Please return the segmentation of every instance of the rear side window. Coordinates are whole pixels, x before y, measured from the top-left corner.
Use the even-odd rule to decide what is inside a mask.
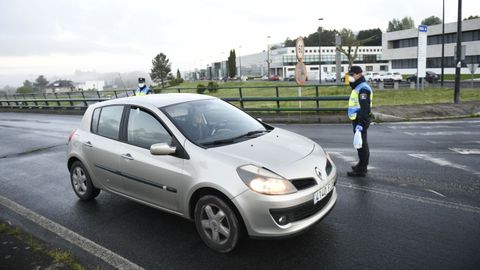
[[[97,133],[98,131],[98,122],[101,109],[102,108],[98,108],[94,110],[92,118],[91,127],[91,132],[93,133]]]
[[[109,106],[107,107],[103,107],[99,115],[98,127],[96,131],[97,134],[105,137],[117,140],[119,139],[119,133],[120,125],[124,106]],[[94,115],[95,118],[95,112]]]
[[[151,145],[158,143],[164,143],[171,144],[171,137],[167,130],[163,126],[155,117],[148,113],[138,108],[131,108],[129,113],[127,135],[127,140],[129,144],[135,145],[144,148],[149,149]]]

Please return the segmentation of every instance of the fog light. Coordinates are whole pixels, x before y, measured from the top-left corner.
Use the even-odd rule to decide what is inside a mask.
[[[278,219],[279,224],[281,225],[285,225],[287,221],[287,217],[285,216],[280,216]]]

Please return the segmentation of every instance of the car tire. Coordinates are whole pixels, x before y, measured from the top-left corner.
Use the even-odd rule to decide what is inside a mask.
[[[72,187],[75,193],[80,199],[84,201],[88,201],[93,199],[99,195],[100,190],[94,186],[90,176],[88,172],[80,161],[75,161],[72,165],[70,169],[70,176]]]
[[[204,243],[210,248],[220,253],[226,253],[230,252],[235,248],[241,237],[241,225],[237,216],[231,207],[225,201],[214,195],[205,195],[199,199],[195,207],[194,217],[197,231]]]

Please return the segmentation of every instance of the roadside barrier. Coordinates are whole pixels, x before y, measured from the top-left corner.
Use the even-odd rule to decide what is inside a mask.
[[[333,111],[345,111],[349,96],[345,95],[320,95],[321,88],[327,86],[313,85],[309,85],[300,89],[295,86],[267,86],[245,87],[220,87],[210,93],[240,108],[245,111],[264,112],[310,112]],[[91,104],[117,98],[136,95],[134,90],[116,90],[114,91],[83,91],[59,93],[39,94],[20,94],[0,96],[0,108],[5,109],[37,109],[54,110],[58,109],[65,110],[84,110]],[[176,92],[181,93],[196,93],[197,88],[168,88],[162,89],[162,93]],[[272,96],[266,96],[262,91],[268,94],[272,94]]]

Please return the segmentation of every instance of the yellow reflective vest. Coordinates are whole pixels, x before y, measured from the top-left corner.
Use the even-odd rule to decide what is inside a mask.
[[[360,109],[359,97],[359,93],[361,89],[366,89],[371,92],[370,93],[370,108],[372,108],[373,95],[373,91],[371,87],[365,82],[362,82],[353,89],[350,96],[348,106],[348,116],[350,120],[355,120],[357,117],[357,113]]]

